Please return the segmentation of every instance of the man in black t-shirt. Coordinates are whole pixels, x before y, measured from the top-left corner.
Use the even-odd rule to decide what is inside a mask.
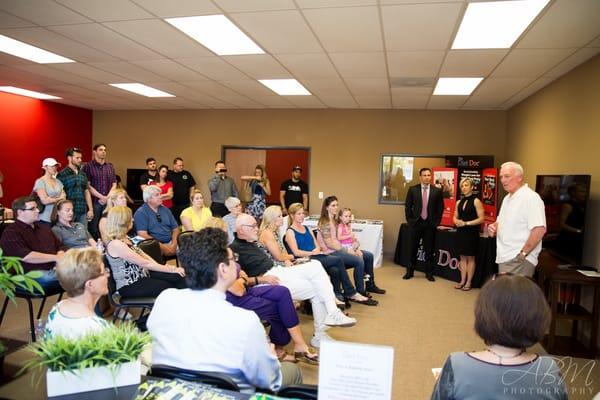
[[[143,192],[146,186],[158,180],[158,176],[157,165],[155,158],[150,157],[146,159],[147,170],[140,178],[140,187]]]
[[[308,213],[308,195],[309,189],[307,183],[301,180],[302,169],[298,164],[292,168],[292,178],[283,182],[280,188],[280,203],[284,214],[287,214],[287,210],[290,205],[294,203],[302,203],[305,210]]]
[[[173,196],[172,200],[173,204],[171,211],[178,223],[180,223],[180,213],[186,208],[190,206],[190,197],[195,189],[196,182],[190,172],[183,169],[184,167],[183,159],[180,157],[176,157],[173,162],[173,170],[169,171],[168,178],[173,184]]]

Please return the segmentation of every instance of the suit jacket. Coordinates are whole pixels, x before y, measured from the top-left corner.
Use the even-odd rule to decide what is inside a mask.
[[[415,225],[420,218],[422,207],[422,193],[421,184],[416,184],[418,185],[411,186],[407,194],[405,205],[405,212],[406,220],[410,226]],[[432,227],[436,227],[440,224],[444,208],[442,190],[433,185],[429,185],[429,192],[427,208],[428,216],[426,220]]]

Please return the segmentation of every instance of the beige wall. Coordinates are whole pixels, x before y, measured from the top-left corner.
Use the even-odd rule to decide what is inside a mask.
[[[523,164],[529,186],[535,185],[535,175],[540,174],[592,174],[591,191],[587,219],[584,255],[584,263],[596,265],[600,265],[600,230],[598,226],[600,213],[600,56],[596,56],[510,110],[508,112],[506,157]]]
[[[119,174],[124,177],[127,168],[144,168],[145,157],[152,156],[160,162],[170,163],[174,156],[184,157],[186,167],[200,183],[201,189],[208,198],[207,180],[213,168],[213,163],[221,156],[221,145],[311,146],[310,204],[312,213],[318,212],[321,203],[317,196],[318,191],[339,196],[342,205],[352,207],[357,217],[383,219],[385,223],[384,251],[393,254],[399,226],[404,220],[404,208],[397,205],[378,205],[380,153],[449,154],[493,154],[499,162],[504,158],[506,138],[506,111],[424,111],[390,110],[179,110],[174,111],[94,111],[94,142],[105,142],[108,146],[110,161],[114,163]]]

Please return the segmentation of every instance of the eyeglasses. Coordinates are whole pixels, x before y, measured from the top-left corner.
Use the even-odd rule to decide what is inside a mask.
[[[242,224],[242,226],[251,228],[252,229],[257,229],[258,227],[259,226],[255,223],[256,224],[247,225],[249,224]]]
[[[29,208],[24,208],[20,210],[27,211],[31,211],[36,210],[40,211],[39,210],[38,206],[36,206]]]
[[[155,214],[158,222],[161,223],[162,223],[162,218],[160,214],[161,213],[157,213]]]

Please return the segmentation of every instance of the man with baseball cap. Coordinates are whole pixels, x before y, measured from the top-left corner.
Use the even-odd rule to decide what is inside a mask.
[[[61,180],[55,179],[60,165],[54,158],[45,158],[42,162],[43,175],[34,182],[33,191],[38,197],[40,204],[39,203],[40,210],[39,219],[42,223],[51,224],[51,216],[55,204],[61,200],[66,199],[66,195]]]
[[[308,213],[308,193],[309,191],[308,184],[301,179],[302,170],[301,166],[297,165],[292,168],[292,178],[283,182],[280,188],[280,201],[283,213],[287,215],[287,208],[294,203],[299,203],[303,204],[304,210]]]

